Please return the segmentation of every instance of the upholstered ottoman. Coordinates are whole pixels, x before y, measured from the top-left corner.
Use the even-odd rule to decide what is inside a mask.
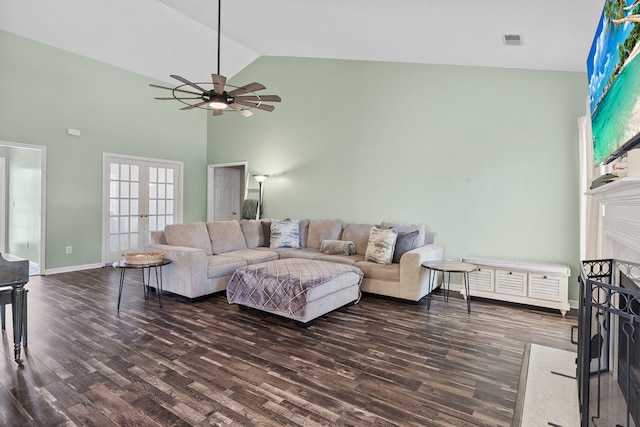
[[[235,271],[227,287],[227,296],[229,303],[237,303],[241,308],[250,307],[296,320],[301,323],[307,324],[317,317],[350,303],[357,303],[360,297],[360,285],[363,275],[362,271],[356,267],[344,264],[303,259],[291,258],[260,263],[241,268]]]

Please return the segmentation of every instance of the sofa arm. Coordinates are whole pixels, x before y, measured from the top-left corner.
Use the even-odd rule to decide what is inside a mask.
[[[428,294],[440,285],[440,277],[436,276],[433,281],[433,287],[431,287],[431,270],[422,266],[422,263],[426,261],[440,261],[443,259],[444,249],[441,245],[435,244],[430,244],[417,248],[403,254],[400,260],[400,298],[418,301],[423,297]]]
[[[192,298],[202,295],[202,289],[207,289],[207,273],[208,267],[207,256],[203,250],[189,247],[175,246],[155,243],[146,245],[145,250],[165,250],[165,258],[171,260],[171,263],[164,267],[163,273],[164,277],[163,284],[163,289],[170,292],[190,298]]]

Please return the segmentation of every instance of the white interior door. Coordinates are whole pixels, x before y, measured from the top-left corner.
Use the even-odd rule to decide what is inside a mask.
[[[214,221],[236,220],[240,220],[240,211],[241,173],[240,169],[235,167],[215,168],[215,189],[214,196],[215,198]]]
[[[131,157],[121,157],[113,155],[105,155],[104,164],[104,187],[103,204],[106,208],[104,214],[104,261],[108,264],[120,259],[123,252],[142,252],[150,240],[150,232],[164,229],[165,225],[180,222],[182,218],[182,163]]]

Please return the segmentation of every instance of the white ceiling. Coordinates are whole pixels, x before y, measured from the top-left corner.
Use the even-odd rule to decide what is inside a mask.
[[[222,0],[222,48],[221,73],[231,77],[261,55],[346,59],[434,64],[444,64],[561,71],[585,71],[585,63],[605,0],[268,0]],[[180,74],[189,79],[202,80],[216,70],[217,0],[0,0],[0,28],[42,42],[168,82],[168,74]],[[504,46],[502,34],[521,34],[524,46]]]

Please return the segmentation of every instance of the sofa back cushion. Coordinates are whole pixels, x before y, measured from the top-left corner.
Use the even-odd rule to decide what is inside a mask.
[[[366,251],[368,241],[371,228],[374,227],[374,224],[352,223],[347,223],[344,228],[342,235],[342,240],[346,241],[350,241],[354,242],[356,249],[356,254],[360,255],[364,255]]]
[[[309,224],[309,228],[306,247],[309,248],[320,249],[323,240],[339,240],[342,233],[342,221],[338,219],[339,220],[311,220]]]
[[[418,235],[415,240],[413,249],[424,246],[426,244],[425,242],[426,228],[424,224],[403,224],[391,222],[383,221],[381,225],[382,229],[396,228],[398,232],[410,232],[418,230]]]
[[[212,255],[212,248],[210,239],[207,231],[207,227],[204,222],[194,222],[196,223],[178,224],[172,224],[165,227],[164,235],[167,245],[180,246],[195,248],[203,250],[208,255]]]
[[[264,230],[262,225],[262,221],[258,220],[253,220],[241,219],[240,224],[244,236],[247,248],[251,249],[259,247],[265,246],[265,239]]]
[[[247,245],[240,224],[237,220],[233,220],[229,221],[224,221],[208,222],[207,225],[212,251],[214,255],[232,251],[234,250],[247,249]]]

